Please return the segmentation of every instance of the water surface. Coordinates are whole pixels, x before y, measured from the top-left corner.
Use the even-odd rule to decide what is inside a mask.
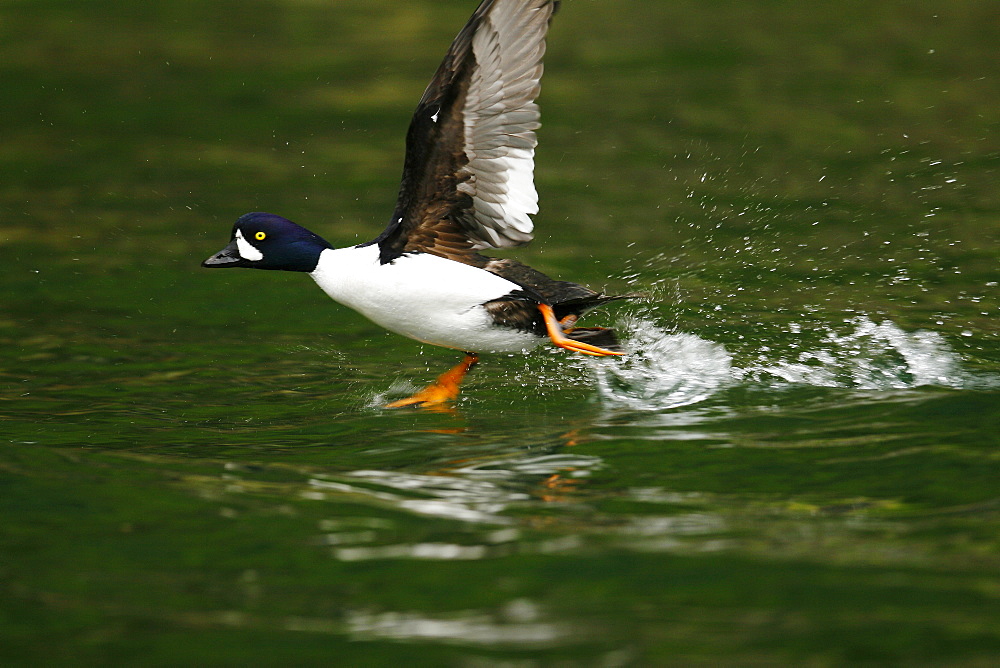
[[[373,238],[391,213],[408,114],[473,2],[150,2],[135,6],[53,0],[0,8],[0,69],[4,83],[0,339],[0,655],[6,664],[236,665],[990,665],[1000,653],[997,431],[1000,421],[998,66],[994,35],[1000,12],[993,2],[837,3],[566,2],[550,33],[536,174],[541,197],[537,242],[515,256],[553,275],[613,291],[642,291],[648,299],[609,307],[588,321],[619,326],[632,355],[622,360],[582,360],[556,351],[483,358],[452,412],[386,411],[380,405],[420,386],[458,360],[454,353],[401,340],[331,302],[304,276],[271,272],[205,272],[197,264],[224,243],[233,219],[247,210],[275,210],[342,245]]]

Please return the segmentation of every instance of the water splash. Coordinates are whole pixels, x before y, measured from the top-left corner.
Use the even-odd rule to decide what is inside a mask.
[[[722,345],[691,334],[667,332],[651,319],[636,317],[620,326],[629,355],[621,359],[591,362],[600,400],[606,407],[642,411],[661,411],[701,402],[720,390],[735,384],[755,384],[772,385],[776,382],[801,385],[869,390],[907,389],[926,385],[965,387],[967,378],[960,366],[960,356],[952,351],[944,337],[937,332],[922,330],[907,332],[891,321],[876,323],[864,315],[849,321],[851,332],[841,334],[829,327],[816,346],[789,359],[764,360],[742,368],[733,365],[733,358]],[[781,348],[764,341],[756,341],[765,352]]]
[[[745,379],[757,381],[776,379],[790,383],[827,387],[841,387],[868,390],[904,389],[927,385],[962,387],[963,381],[959,356],[951,350],[943,336],[936,332],[923,330],[908,333],[891,321],[876,323],[864,315],[850,320],[854,330],[846,334],[827,331],[818,349],[800,353],[794,360],[784,360],[736,371]]]
[[[664,410],[702,401],[732,381],[731,357],[722,345],[685,333],[669,333],[649,319],[635,318],[618,327],[624,332],[624,342],[629,353],[626,357],[594,362],[591,367],[595,375],[601,401],[605,406],[639,410]]]

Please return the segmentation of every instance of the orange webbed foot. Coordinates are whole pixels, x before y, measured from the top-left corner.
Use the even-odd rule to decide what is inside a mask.
[[[395,408],[411,406],[417,406],[423,408],[433,408],[454,400],[458,396],[460,385],[465,376],[478,362],[478,356],[473,353],[466,353],[465,358],[458,364],[439,376],[436,381],[412,396],[385,404],[387,408]]]
[[[571,339],[566,336],[562,325],[556,318],[552,307],[547,304],[539,304],[538,308],[543,317],[549,337],[557,347],[587,355],[596,356],[622,356],[624,352],[614,351]],[[569,320],[570,316],[562,320],[570,325],[575,324],[576,319]]]

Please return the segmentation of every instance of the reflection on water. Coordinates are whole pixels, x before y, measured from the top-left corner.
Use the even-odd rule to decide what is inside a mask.
[[[599,457],[557,455],[487,458],[474,463],[464,462],[459,466],[430,475],[368,470],[351,472],[335,478],[313,478],[308,481],[309,489],[300,493],[303,498],[320,501],[349,495],[352,499],[416,515],[449,519],[463,523],[463,543],[437,542],[389,543],[399,533],[396,524],[382,520],[341,518],[322,522],[320,528],[325,532],[316,542],[331,546],[334,558],[345,561],[404,558],[427,560],[470,560],[499,557],[516,552],[551,553],[575,549],[582,543],[574,536],[540,539],[523,543],[522,522],[504,513],[513,508],[529,508],[538,503],[564,502],[575,489],[575,484],[602,465]]]
[[[206,477],[186,479],[203,497],[216,499],[226,511],[238,495],[296,498],[310,504],[310,514],[323,515],[326,506],[336,515],[319,518],[309,543],[341,564],[420,562],[425,563],[496,562],[546,556],[590,555],[612,549],[621,554],[706,555],[753,555],[765,559],[816,559],[830,564],[928,566],[940,561],[942,547],[933,541],[909,537],[914,522],[936,523],[935,514],[910,509],[902,519],[896,516],[905,506],[890,499],[847,497],[837,503],[815,503],[805,495],[794,498],[679,491],[669,486],[630,486],[601,490],[587,484],[606,464],[600,456],[534,456],[511,455],[422,474],[371,470],[309,476],[286,484],[259,484],[253,479],[268,476],[268,469],[244,470],[238,478],[232,469],[214,481]],[[543,618],[538,605],[520,601],[512,609],[537,611],[533,614],[462,612],[443,616],[412,611],[361,610],[348,613],[349,632],[364,636],[456,639],[468,636],[470,643],[527,643],[566,638],[558,623]],[[872,458],[838,454],[816,463],[829,474],[841,467],[867,466]],[[936,453],[930,448],[899,448],[874,457],[874,461],[907,461]],[[956,516],[989,512],[989,507],[955,507]],[[222,512],[222,516],[237,519],[238,514]]]
[[[601,465],[600,458],[577,455],[554,454],[528,457],[487,458],[473,463],[465,462],[454,468],[428,475],[370,470],[355,471],[337,479],[309,479],[309,485],[317,491],[302,492],[306,498],[322,500],[327,492],[362,495],[412,513],[471,522],[509,524],[510,519],[499,514],[511,505],[532,498],[517,486],[505,485],[504,481],[542,476],[549,480],[553,476],[567,476],[574,479],[582,478]]]
[[[515,599],[505,604],[497,612],[475,611],[463,611],[444,616],[432,617],[416,612],[368,612],[352,611],[348,613],[346,621],[348,632],[354,639],[383,638],[388,639],[427,640],[443,642],[458,642],[464,645],[501,646],[535,646],[567,641],[584,633],[581,628],[548,621],[537,603],[527,599]]]
[[[188,612],[177,616],[171,620],[189,627],[221,627],[263,630],[277,628],[294,632],[345,635],[353,641],[378,640],[407,640],[499,648],[536,648],[582,640],[586,631],[581,626],[554,621],[536,601],[518,597],[492,610],[464,610],[438,615],[431,615],[415,611],[382,611],[349,609],[336,616],[326,617],[289,616],[282,618],[271,618],[238,610],[225,610],[200,613]]]
[[[320,491],[305,492],[306,497],[322,501],[328,491],[360,495],[389,504],[410,512],[467,521],[505,523],[504,519],[495,514],[519,496],[489,483],[453,478],[373,471],[360,471],[350,474],[370,483],[363,485],[349,482],[344,479],[334,480],[313,479],[309,481],[310,486]],[[413,498],[419,495],[426,498]]]

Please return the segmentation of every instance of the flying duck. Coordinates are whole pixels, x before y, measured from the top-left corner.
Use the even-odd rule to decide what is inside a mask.
[[[623,355],[613,329],[574,327],[578,318],[589,309],[622,296],[603,295],[579,284],[553,279],[517,261],[484,256],[478,251],[522,246],[531,240],[538,199],[533,180],[535,131],[540,125],[537,105],[546,33],[558,0],[483,0],[450,48],[418,104],[407,133],[403,174],[395,209],[387,228],[373,240],[353,247],[336,248],[316,234],[280,216],[261,212],[246,213],[235,222],[228,245],[201,264],[208,268],[240,267],[307,272],[330,298],[357,311],[388,330],[425,343],[465,351],[465,358],[424,390],[387,406],[436,405],[456,399],[460,382],[478,360],[478,353],[526,351],[547,340],[563,349],[594,356]]]

